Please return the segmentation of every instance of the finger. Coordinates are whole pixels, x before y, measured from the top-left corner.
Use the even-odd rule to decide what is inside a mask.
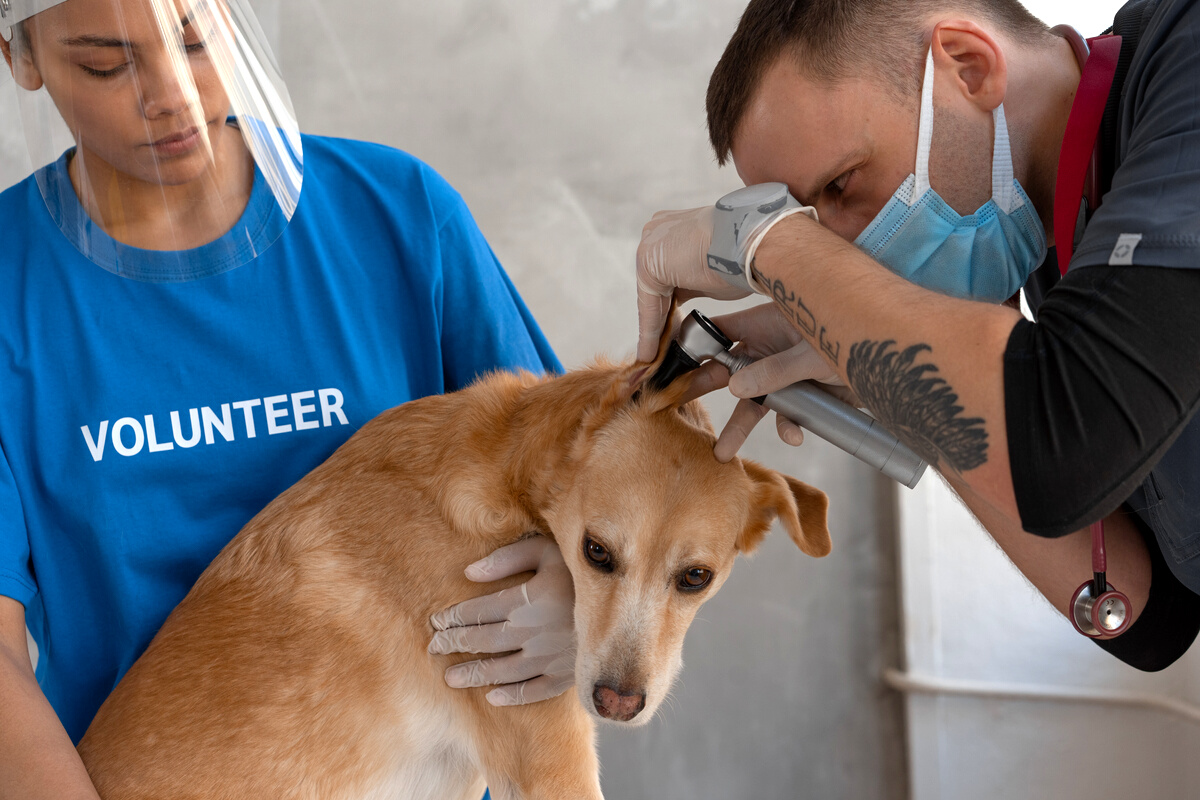
[[[803,430],[793,422],[777,412],[776,417],[776,426],[779,437],[786,443],[797,448],[802,445],[804,438]]]
[[[466,662],[448,668],[444,674],[447,685],[453,688],[465,688],[514,683],[535,678],[543,674],[541,665],[532,664],[522,657],[519,652],[497,657]]]
[[[750,400],[740,400],[722,432],[714,449],[714,453],[719,462],[728,462],[733,458],[744,443],[755,426],[763,417],[768,410]]]
[[[513,576],[522,572],[535,570],[549,541],[545,536],[532,536],[498,549],[485,558],[471,564],[465,570],[466,578],[476,582],[490,582]]]
[[[728,385],[730,377],[727,369],[715,361],[711,361],[693,372],[693,378],[688,390],[681,399],[681,404],[685,404],[716,390],[723,388]]]
[[[671,299],[670,295],[663,296],[652,289],[644,288],[639,268],[638,297],[639,338],[637,352],[637,361],[644,363],[653,362],[657,354],[659,341],[669,312]]]
[[[512,625],[507,621],[484,625],[451,628],[436,632],[427,649],[429,654],[473,653],[498,653],[521,649],[531,632],[526,628],[520,628]]]
[[[487,701],[494,706],[508,706],[528,704],[557,697],[574,686],[574,674],[556,677],[545,675],[521,683],[500,686],[486,694]]]
[[[743,398],[759,397],[777,391],[800,381],[829,376],[830,369],[823,359],[810,346],[802,345],[787,349],[761,359],[737,372],[731,379],[729,385],[730,391],[736,396]]]
[[[431,619],[432,626],[439,631],[455,627],[496,623],[506,620],[517,609],[529,603],[527,583],[489,595],[465,601],[435,614]]]

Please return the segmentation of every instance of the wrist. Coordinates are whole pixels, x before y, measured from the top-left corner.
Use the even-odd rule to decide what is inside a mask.
[[[707,257],[707,265],[727,282],[741,290],[763,292],[750,275],[748,266],[761,239],[775,224],[800,211],[815,217],[815,211],[802,207],[790,194],[786,185],[781,183],[768,183],[750,186],[727,195],[716,203],[713,218],[713,233]]]
[[[755,293],[766,296],[770,296],[771,292],[756,276],[756,260],[758,251],[768,237],[775,233],[777,243],[779,238],[778,229],[793,217],[800,215],[808,216],[810,212],[815,215],[815,211],[809,208],[793,207],[774,213],[759,226],[749,237],[747,247],[740,260],[746,280],[750,287]]]

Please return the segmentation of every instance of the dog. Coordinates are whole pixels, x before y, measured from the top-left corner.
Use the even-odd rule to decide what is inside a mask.
[[[819,558],[831,550],[824,493],[748,460],[716,461],[713,429],[699,402],[685,402],[686,377],[657,392],[646,381],[654,366],[599,364],[556,377],[495,373],[456,393],[412,401],[375,417],[321,465],[267,506],[217,556],[103,705],[77,748],[97,789],[104,800],[266,798],[479,800],[487,786],[496,800],[602,800],[594,735],[601,703],[608,717],[636,725],[651,719],[681,667],[682,640],[699,606],[721,588],[738,553],[752,552],[777,518],[803,553]],[[463,566],[536,532],[555,539],[575,583],[576,692],[521,707],[492,707],[484,689],[450,689],[443,671],[476,656],[427,654],[434,613],[481,592],[463,574]],[[496,590],[527,581],[528,573],[491,585]]]

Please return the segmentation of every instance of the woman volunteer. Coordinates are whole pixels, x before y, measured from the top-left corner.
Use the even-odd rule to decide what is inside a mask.
[[[418,160],[383,146],[299,135],[285,83],[244,0],[0,0],[0,47],[15,80],[35,174],[0,195],[0,782],[5,797],[95,797],[74,747],[96,710],[207,564],[252,515],[327,456],[373,415],[407,400],[464,386],[481,372],[497,368],[556,370],[559,363],[454,189]],[[26,624],[40,652],[35,675],[26,650]]]

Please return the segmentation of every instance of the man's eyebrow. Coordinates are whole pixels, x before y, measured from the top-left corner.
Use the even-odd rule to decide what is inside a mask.
[[[60,39],[60,44],[71,47],[119,48],[128,49],[133,49],[134,45],[128,41],[111,37],[91,35],[83,35]],[[194,12],[181,20],[181,28],[188,28],[194,20]]]
[[[830,170],[818,178],[812,185],[804,197],[796,198],[806,205],[813,205],[827,187],[856,163],[862,160],[868,153],[868,147],[862,146],[844,156],[836,162],[836,167]]]

